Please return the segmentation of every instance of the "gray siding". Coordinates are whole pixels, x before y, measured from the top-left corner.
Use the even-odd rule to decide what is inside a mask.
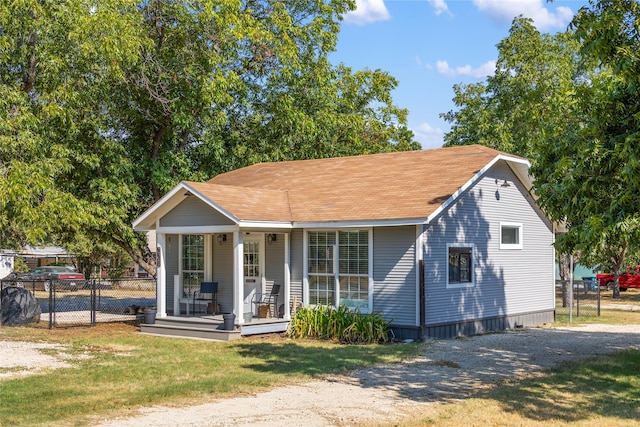
[[[229,233],[226,241],[220,244],[214,236],[212,248],[213,248],[213,265],[212,280],[218,282],[218,291],[217,298],[222,313],[231,313],[233,310],[233,238]]]
[[[385,227],[375,228],[373,232],[373,276],[374,282],[373,309],[388,320],[393,320],[393,325],[418,326],[416,311],[417,307],[416,300],[418,284],[416,282],[416,254],[415,250],[416,230],[415,226],[406,226],[402,227]]]
[[[285,257],[284,250],[284,236],[281,234],[276,234],[276,240],[270,244],[266,238],[268,234],[265,237],[264,249],[265,247],[265,278],[266,286],[264,291],[266,295],[270,294],[274,284],[280,284],[281,288],[278,295],[276,310],[277,314],[280,307],[284,302],[284,261]]]
[[[291,269],[290,280],[291,304],[293,303],[293,297],[297,295],[297,301],[302,303],[303,299],[303,243],[304,245],[303,236],[303,230],[299,229],[291,231],[290,240],[290,271]]]
[[[505,163],[499,162],[473,187],[460,197],[458,201],[428,226],[425,232],[424,247],[426,303],[426,325],[437,325],[482,319],[509,317],[519,314],[552,311],[554,307],[554,260],[552,227]],[[465,243],[474,244],[474,286],[469,288],[447,288],[447,243]],[[500,222],[522,223],[522,232],[523,250],[500,250]],[[506,189],[499,185],[504,178],[512,185]]]
[[[173,313],[174,289],[174,276],[179,274],[179,235],[171,234],[166,236],[166,281],[167,292],[166,307],[167,312]]]
[[[231,225],[234,223],[218,212],[195,197],[188,197],[160,219],[160,225],[164,227],[177,226],[196,226],[219,225]]]

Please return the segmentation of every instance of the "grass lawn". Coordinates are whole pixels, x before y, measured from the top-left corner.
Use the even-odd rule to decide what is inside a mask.
[[[395,425],[404,427],[427,426],[544,426],[569,425],[579,427],[640,426],[640,351],[629,350],[621,353],[589,359],[580,363],[566,364],[548,372],[540,377],[505,383],[494,389],[458,403],[437,405],[427,413],[418,415]]]
[[[263,391],[273,387],[305,381],[369,365],[399,361],[416,356],[420,348],[418,344],[351,346],[313,341],[289,340],[276,336],[247,338],[231,342],[215,342],[140,335],[137,327],[123,324],[104,324],[92,328],[84,327],[48,330],[45,326],[0,328],[0,340],[44,342],[65,344],[66,352],[74,356],[73,366],[26,377],[0,380],[0,426],[39,425],[73,426],[84,425],[105,416],[127,415],[142,406],[198,404],[221,398]],[[628,352],[591,360],[587,363],[568,365],[535,378],[505,383],[490,391],[458,403],[434,405],[433,410],[402,421],[400,426],[453,425],[564,425],[589,426],[640,425],[640,351]],[[640,324],[640,313],[605,309],[601,317],[581,317],[572,323],[625,323]]]
[[[434,405],[433,410],[412,416],[392,425],[399,427],[434,426],[452,427],[467,426],[539,426],[548,427],[562,425],[578,427],[640,426],[640,350],[630,350],[620,353],[587,359],[578,363],[567,363],[534,378],[506,382],[490,390],[460,402]],[[564,326],[584,324],[640,324],[640,311],[603,310],[601,317],[587,316],[574,317],[572,324],[567,316],[561,316],[553,326]],[[623,305],[626,297],[627,304],[639,304],[640,291],[635,290],[615,301]]]
[[[121,324],[104,324],[92,328],[84,327],[50,330],[45,327],[0,327],[0,340],[33,341],[65,344],[69,353],[74,355],[73,367],[60,369],[32,376],[0,380],[0,426],[36,425],[53,425],[60,426],[83,425],[104,415],[126,414],[141,406],[197,404],[219,398],[257,392],[276,386],[309,380],[363,366],[398,361],[416,356],[419,348],[417,344],[350,346],[315,341],[289,340],[276,336],[248,338],[230,342],[220,342],[147,336],[137,333],[138,327]]]

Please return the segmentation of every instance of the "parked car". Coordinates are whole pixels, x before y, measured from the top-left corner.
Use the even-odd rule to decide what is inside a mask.
[[[620,291],[625,291],[629,288],[640,288],[640,266],[636,266],[636,268],[628,267],[627,272],[619,274],[619,283]],[[614,282],[614,275],[609,273],[604,273],[602,274],[597,274],[596,279],[599,285],[608,289],[612,289]]]
[[[69,267],[57,266],[45,266],[39,267],[30,272],[24,273],[12,273],[1,280],[6,281],[10,281],[17,286],[22,287],[31,287],[35,290],[43,290],[49,292],[52,281],[59,281],[59,289],[77,290],[85,286],[85,279],[84,275]]]

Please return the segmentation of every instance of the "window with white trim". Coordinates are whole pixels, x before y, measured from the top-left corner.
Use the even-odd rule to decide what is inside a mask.
[[[370,268],[369,251],[369,230],[345,230],[343,231],[308,231],[308,251],[307,255],[309,292],[309,302],[313,305],[343,305],[366,312],[370,311],[369,302],[369,272]]]
[[[199,289],[201,281],[204,281],[205,259],[204,253],[205,251],[205,240],[204,235],[182,235],[182,273],[183,295],[188,296],[192,295],[194,291]]]
[[[523,228],[521,223],[512,223],[500,222],[500,249],[523,249],[522,234],[522,228]]]
[[[473,259],[473,245],[457,244],[447,244],[447,251],[448,258],[447,269],[447,287],[455,288],[456,287],[472,287],[474,284]]]
[[[342,305],[367,311],[369,310],[368,298],[369,282],[369,255],[368,232],[361,230],[355,230],[351,231],[342,231],[338,232],[339,240],[339,267],[338,271],[339,275],[339,305]]]
[[[308,263],[309,285],[309,294],[310,304],[315,305],[335,305],[335,287],[334,256],[336,240],[335,232],[327,232],[317,231],[308,233]]]

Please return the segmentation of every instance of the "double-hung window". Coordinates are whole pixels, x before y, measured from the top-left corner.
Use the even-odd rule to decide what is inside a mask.
[[[335,271],[334,267],[335,261],[334,255],[336,247],[336,232],[331,232],[318,231],[308,233],[308,264],[309,286],[309,294],[310,304],[315,305],[335,305]]]
[[[347,230],[343,231],[308,231],[307,264],[307,269],[309,288],[309,302],[313,305],[327,305],[334,306],[343,305],[366,312],[370,311],[369,294],[370,265],[369,242],[369,230]]]
[[[342,231],[338,232],[339,245],[338,249],[339,255],[339,268],[338,272],[339,278],[339,305],[345,305],[352,308],[356,308],[365,311],[369,311],[369,255],[368,232],[360,230]]]

